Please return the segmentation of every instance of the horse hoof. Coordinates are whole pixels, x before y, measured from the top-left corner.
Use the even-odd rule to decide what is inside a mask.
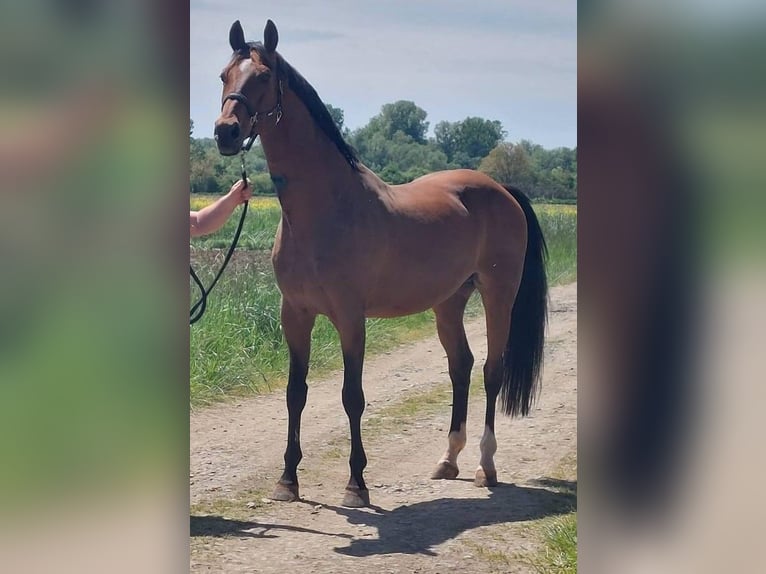
[[[287,502],[293,502],[299,499],[299,488],[297,483],[289,484],[279,482],[275,488],[274,492],[272,495],[272,500]]]
[[[366,489],[362,490],[356,489],[346,489],[344,497],[342,502],[342,506],[352,508],[360,508],[369,506],[370,502],[369,491]]]
[[[492,487],[498,484],[496,471],[485,472],[482,468],[478,468],[475,475],[474,485],[478,487]]]
[[[434,480],[445,479],[454,479],[458,476],[459,472],[458,466],[448,461],[440,461],[437,466],[434,470],[430,478]]]

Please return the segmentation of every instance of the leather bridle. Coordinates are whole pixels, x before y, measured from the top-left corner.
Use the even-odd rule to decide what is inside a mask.
[[[257,136],[255,132],[257,124],[265,118],[276,116],[275,125],[279,124],[283,114],[282,105],[283,86],[281,78],[278,85],[277,98],[276,104],[270,110],[264,111],[258,111],[254,110],[250,102],[242,92],[233,92],[225,96],[222,103],[222,109],[226,102],[230,100],[236,101],[244,106],[248,114],[250,123],[250,131],[248,137],[243,143],[242,151],[249,151]]]

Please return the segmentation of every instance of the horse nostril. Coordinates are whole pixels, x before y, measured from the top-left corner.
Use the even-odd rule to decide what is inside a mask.
[[[230,133],[232,140],[237,140],[240,134],[240,129],[238,124],[231,125],[231,129]]]

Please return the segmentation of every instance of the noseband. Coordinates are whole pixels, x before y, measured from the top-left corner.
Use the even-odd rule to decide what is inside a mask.
[[[280,78],[279,83],[279,88],[277,94],[277,102],[270,110],[261,112],[254,110],[246,96],[240,92],[233,92],[225,96],[222,103],[222,108],[228,100],[233,100],[243,105],[247,111],[250,121],[250,131],[247,141],[243,145],[243,150],[248,151],[254,142],[257,136],[254,132],[259,121],[276,115],[275,126],[279,123],[283,114],[282,109],[282,102],[283,88],[282,81]]]

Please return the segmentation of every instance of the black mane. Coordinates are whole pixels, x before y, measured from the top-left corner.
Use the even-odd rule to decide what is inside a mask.
[[[337,148],[352,168],[358,169],[359,160],[356,151],[346,142],[327,108],[315,90],[302,75],[281,56],[277,52],[278,72],[282,78],[286,79],[288,85],[304,104],[312,117],[317,124]],[[255,50],[264,61],[268,61],[268,56],[262,42],[252,42],[247,44],[249,49]]]

